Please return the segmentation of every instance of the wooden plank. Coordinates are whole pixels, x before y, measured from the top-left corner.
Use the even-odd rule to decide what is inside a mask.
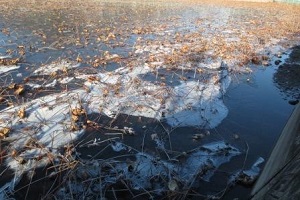
[[[298,103],[293,112],[282,132],[272,152],[270,157],[267,162],[262,173],[254,187],[252,193],[252,199],[264,199],[267,197],[270,199],[276,199],[275,197],[279,195],[283,192],[282,189],[286,190],[285,196],[289,196],[288,191],[294,191],[294,186],[299,184],[300,180],[300,177],[296,178],[295,179],[295,175],[289,176],[290,173],[296,174],[300,174],[300,169],[298,162],[300,158],[300,104]],[[287,199],[282,197],[281,195],[280,199]],[[270,198],[273,196],[275,198]]]

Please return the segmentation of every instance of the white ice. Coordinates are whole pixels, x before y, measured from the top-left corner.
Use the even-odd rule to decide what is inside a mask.
[[[20,68],[20,66],[16,65],[7,65],[9,66],[0,65],[0,74],[3,74],[10,71],[15,70]]]

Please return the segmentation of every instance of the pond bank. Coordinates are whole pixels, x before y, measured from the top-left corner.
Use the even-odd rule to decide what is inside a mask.
[[[283,130],[261,175],[252,191],[253,199],[300,199],[300,192],[299,187],[300,181],[299,176],[300,172],[299,168],[300,162],[300,137],[299,133],[300,127],[300,106],[299,102],[300,96],[299,88],[300,82],[299,76],[300,72],[300,46],[295,46],[287,62],[279,67],[274,76],[274,79],[280,89],[287,94],[288,98],[293,99],[288,102],[291,104],[297,104],[293,112]]]

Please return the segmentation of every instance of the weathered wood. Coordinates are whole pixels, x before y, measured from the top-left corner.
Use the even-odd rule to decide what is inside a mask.
[[[252,199],[300,199],[300,133],[300,104],[298,104],[294,110],[275,146],[267,163],[252,192]]]

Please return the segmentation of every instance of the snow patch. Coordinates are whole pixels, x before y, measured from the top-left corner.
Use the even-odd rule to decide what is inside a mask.
[[[61,61],[57,63],[54,63],[47,65],[42,66],[35,70],[33,73],[39,75],[50,75],[55,72],[60,71],[58,70],[65,71],[74,68],[81,66],[79,65],[81,64],[75,64],[71,62],[64,60]]]
[[[47,165],[56,161],[61,153],[60,148],[79,138],[82,134],[83,130],[74,131],[71,130],[72,122],[70,113],[70,109],[79,106],[78,93],[65,93],[63,94],[54,94],[44,97],[36,99],[22,105],[6,109],[1,111],[0,116],[2,123],[1,127],[8,127],[11,131],[8,137],[3,139],[10,141],[10,152],[11,156],[6,159],[6,163],[11,169],[15,171],[15,177],[8,190],[13,190],[13,186],[21,179],[22,175],[30,170]],[[25,108],[26,118],[20,118],[17,113],[23,108]]]
[[[10,71],[15,70],[20,68],[20,66],[13,65],[3,66],[0,65],[0,74],[2,74]]]

